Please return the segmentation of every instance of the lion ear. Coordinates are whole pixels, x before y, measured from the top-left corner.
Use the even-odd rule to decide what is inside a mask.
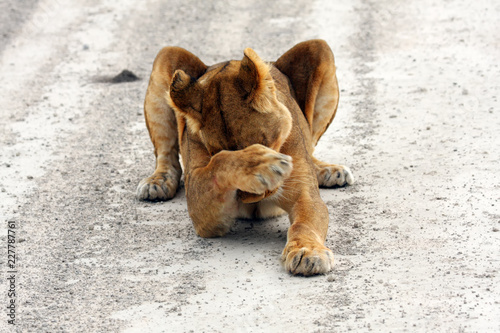
[[[186,118],[187,124],[193,133],[197,133],[201,127],[201,104],[203,96],[201,87],[196,81],[182,70],[176,70],[173,76],[169,92],[167,92],[167,102],[174,110],[176,112]]]
[[[244,56],[242,60],[238,76],[239,82],[247,97],[247,99],[252,105],[254,109],[260,112],[266,113],[271,111],[273,102],[276,98],[276,89],[270,71],[270,67],[250,48],[246,48],[244,51]]]

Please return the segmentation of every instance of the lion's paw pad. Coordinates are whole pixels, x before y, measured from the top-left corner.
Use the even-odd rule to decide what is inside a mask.
[[[327,248],[310,249],[305,247],[299,249],[285,250],[282,257],[286,270],[295,275],[302,275],[306,276],[324,274],[330,271],[333,267],[334,260],[332,251]]]
[[[319,173],[318,177],[318,181],[320,186],[329,187],[337,186],[352,185],[354,182],[354,177],[352,173],[348,167],[340,165],[331,165],[333,166],[324,167]]]
[[[139,184],[137,188],[136,196],[138,200],[159,201],[164,201],[170,199],[174,197],[178,186],[178,182],[168,174],[154,174],[149,177],[142,180]]]

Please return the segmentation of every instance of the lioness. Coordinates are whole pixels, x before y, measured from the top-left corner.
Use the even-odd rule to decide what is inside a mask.
[[[339,97],[334,56],[328,45],[323,40],[312,40],[298,44],[273,63],[265,63],[252,49],[246,48],[242,61],[228,61],[208,67],[198,57],[180,47],[164,47],[155,58],[144,105],[145,117],[156,158],[156,169],[151,176],[142,180],[137,189],[137,198],[144,200],[168,200],[176,194],[182,172],[179,160],[179,147],[183,163],[188,210],[197,234],[203,237],[216,237],[226,234],[236,218],[266,218],[288,213],[291,222],[282,256],[285,268],[293,274],[305,276],[329,272],[333,265],[333,253],[324,244],[328,228],[329,216],[327,208],[319,194],[319,186],[331,187],[352,184],[354,179],[348,167],[321,162],[312,156],[314,147],[335,116]]]

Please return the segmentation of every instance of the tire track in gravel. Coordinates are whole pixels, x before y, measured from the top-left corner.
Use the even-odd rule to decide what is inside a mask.
[[[66,105],[69,96],[59,93],[57,68],[60,63],[57,59],[58,55],[64,59],[69,47],[63,37],[56,37],[61,32],[70,29],[71,24],[79,25],[81,19],[78,15],[78,6],[65,7],[54,1],[49,0],[39,3],[31,13],[21,15],[29,18],[18,24],[18,32],[2,52],[1,63],[0,81],[9,83],[2,87],[0,98],[0,105],[3,105],[0,126],[3,135],[0,138],[0,144],[4,147],[0,153],[0,167],[2,167],[0,201],[0,216],[7,219],[13,214],[9,207],[13,207],[16,201],[22,202],[28,190],[34,186],[33,182],[26,180],[44,174],[46,165],[52,158],[53,146],[59,134],[73,125],[67,120],[71,118],[74,110],[71,105]],[[14,214],[19,210],[14,209]]]
[[[337,72],[340,90],[340,101],[338,114],[331,127],[317,147],[315,155],[328,161],[349,165],[355,174],[356,184],[345,188],[322,190],[322,194],[329,208],[330,214],[329,236],[326,243],[333,250],[336,257],[336,265],[329,280],[334,281],[328,289],[329,293],[316,297],[315,301],[321,304],[328,304],[329,309],[316,318],[316,323],[320,331],[341,330],[350,330],[354,328],[353,319],[360,320],[366,315],[368,303],[359,301],[364,298],[365,281],[369,278],[369,274],[360,275],[359,265],[370,253],[369,227],[374,222],[370,212],[374,210],[374,204],[366,190],[366,186],[372,182],[369,170],[373,168],[372,152],[375,148],[372,142],[379,129],[376,97],[377,91],[377,81],[372,76],[373,66],[376,61],[377,23],[375,16],[379,9],[375,2],[363,0],[347,6],[329,4],[332,8],[325,8],[323,12],[334,12],[337,16],[327,19],[318,13],[325,38],[332,45],[336,58]],[[329,20],[339,20],[334,26]],[[344,27],[340,31],[331,27]]]
[[[497,100],[498,85],[490,84],[498,67],[489,55],[493,49],[488,32],[498,15],[491,3],[471,6],[463,1],[452,1],[446,7],[430,2],[413,2],[394,6],[392,1],[381,1],[374,7],[370,1],[355,7],[362,19],[361,32],[373,42],[373,48],[365,45],[363,40],[353,53],[355,80],[363,83],[353,93],[348,90],[341,97],[341,107],[346,102],[356,106],[353,122],[347,128],[352,132],[356,149],[354,171],[359,180],[350,191],[358,197],[331,200],[331,208],[347,205],[348,209],[332,215],[335,228],[337,215],[341,217],[340,241],[345,239],[354,243],[352,250],[346,244],[336,249],[348,256],[339,258],[337,268],[346,269],[347,274],[340,274],[341,283],[337,287],[339,312],[331,311],[326,319],[319,321],[326,327],[339,327],[362,331],[391,329],[416,331],[484,329],[498,326],[498,320],[492,320],[499,308],[493,296],[498,275],[494,265],[499,261],[492,247],[498,234],[492,229],[492,210],[498,201],[491,196],[497,177],[490,177],[498,167],[493,161],[489,147],[499,139],[492,134],[494,126],[488,116]],[[339,80],[341,88],[346,89],[347,79]],[[474,191],[481,187],[482,199]],[[483,95],[481,102],[470,102]],[[478,81],[487,83],[478,87]],[[482,320],[487,315],[491,321]]]
[[[24,22],[30,18],[31,14],[39,0],[27,0],[25,1],[4,1],[0,2],[0,55],[11,40],[15,39],[20,30]]]
[[[47,126],[53,131],[43,138],[50,142],[57,161],[51,162],[45,166],[49,172],[35,179],[38,185],[36,191],[27,199],[29,203],[20,208],[18,217],[25,240],[19,249],[21,260],[20,308],[19,321],[21,327],[27,331],[68,331],[91,332],[116,329],[116,321],[109,321],[104,314],[107,308],[117,304],[116,300],[129,301],[131,289],[110,289],[120,272],[105,269],[111,257],[108,249],[115,239],[128,240],[113,228],[122,223],[113,200],[117,192],[123,194],[122,186],[128,182],[121,177],[117,180],[125,154],[115,160],[110,150],[119,151],[122,140],[119,131],[125,122],[124,117],[135,117],[136,113],[118,111],[130,109],[130,103],[141,98],[138,94],[133,97],[134,90],[115,86],[91,84],[91,80],[97,73],[107,72],[106,63],[118,61],[118,66],[124,65],[115,52],[119,44],[115,37],[117,31],[126,25],[123,21],[128,19],[134,6],[133,2],[121,3],[119,10],[109,11],[109,4],[103,3],[101,7],[71,8],[81,15],[69,28],[70,34],[58,37],[67,42],[66,49],[57,55],[64,60],[47,75],[50,80],[42,103],[36,106],[37,113],[32,113],[23,126],[32,123],[34,133]],[[125,283],[122,288],[133,288]],[[146,288],[138,294],[146,293],[149,298]],[[57,35],[65,32],[53,31]],[[124,214],[133,215],[125,210]],[[44,114],[49,109],[49,115]],[[116,189],[110,188],[116,184]]]

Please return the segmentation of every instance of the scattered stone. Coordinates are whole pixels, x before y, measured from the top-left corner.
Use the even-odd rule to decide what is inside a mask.
[[[116,83],[131,82],[139,80],[139,77],[137,76],[132,72],[126,69],[119,74],[112,78],[110,82],[112,83]]]

